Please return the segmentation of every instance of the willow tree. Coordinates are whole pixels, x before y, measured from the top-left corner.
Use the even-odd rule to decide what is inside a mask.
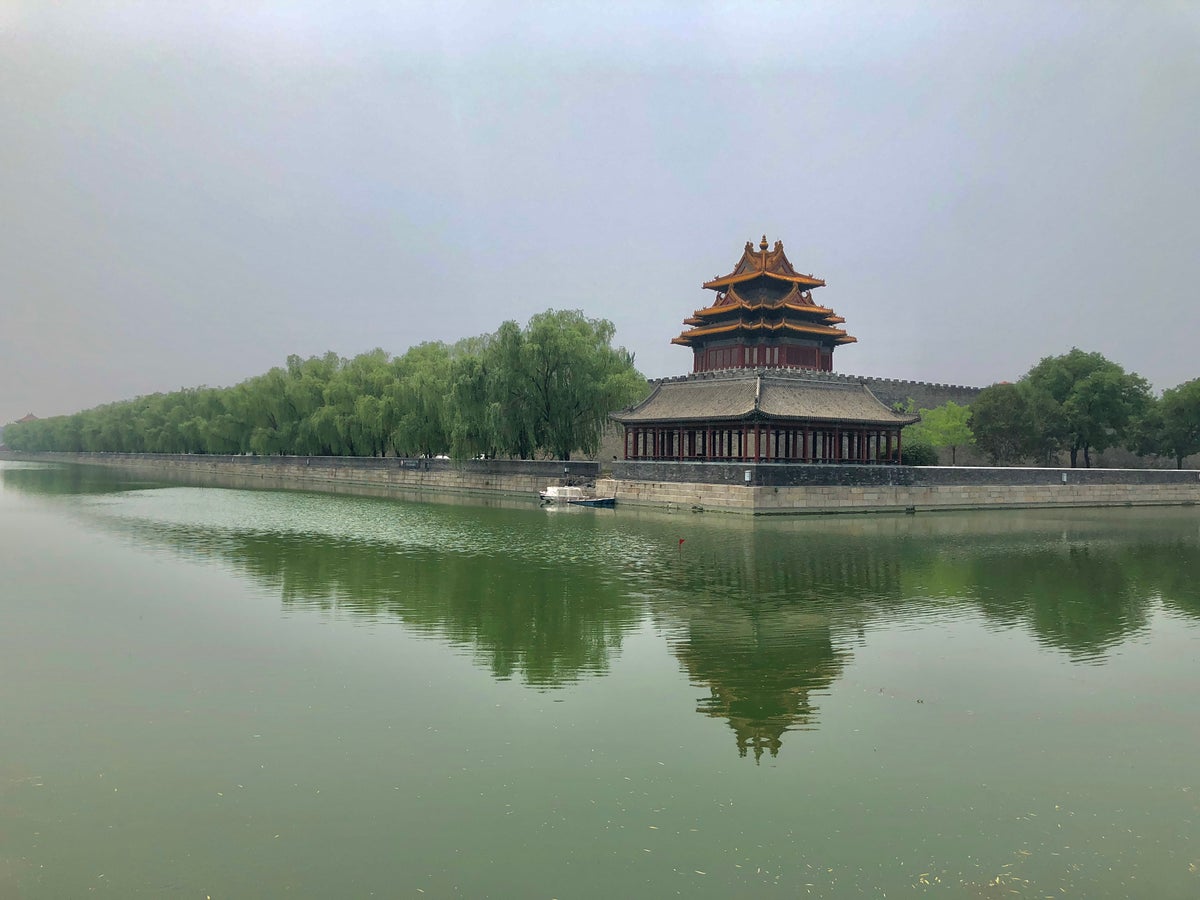
[[[588,455],[595,455],[610,413],[639,399],[646,392],[646,381],[633,366],[633,356],[623,348],[610,346],[616,329],[608,320],[586,318],[581,311],[551,311],[533,316],[525,332],[520,376],[534,418],[536,442],[541,450],[561,459],[568,459],[572,451],[579,450]]]
[[[393,361],[392,368],[394,380],[385,399],[394,418],[392,440],[399,455],[416,455],[433,456],[445,453],[450,447],[450,397],[452,385],[452,362],[449,347],[437,341],[418,345]]]

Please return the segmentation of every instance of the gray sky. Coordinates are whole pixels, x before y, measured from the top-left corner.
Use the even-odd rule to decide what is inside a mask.
[[[844,317],[859,343],[838,350],[834,367],[844,372],[979,385],[1017,378],[1041,357],[1078,347],[1101,352],[1164,389],[1199,375],[1200,283],[1200,3],[1187,2],[645,3],[248,2],[0,2],[0,423],[31,412],[43,417],[182,386],[233,384],[298,354],[353,354],[484,333],[552,307],[611,319],[647,376],[688,372],[691,353],[669,344],[686,316],[712,298],[699,284],[732,269],[746,240],[781,239],[794,266],[828,281],[817,297]]]

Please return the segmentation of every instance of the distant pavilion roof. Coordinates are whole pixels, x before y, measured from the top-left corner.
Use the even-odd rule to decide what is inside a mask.
[[[803,275],[796,272],[784,254],[782,242],[777,240],[773,249],[769,250],[765,234],[759,245],[759,251],[755,252],[751,243],[747,240],[742,257],[731,273],[704,283],[703,287],[707,289],[720,290],[741,282],[764,276],[781,281],[790,282],[808,288],[824,286],[826,282],[811,275]]]
[[[696,310],[683,323],[692,327],[671,340],[673,344],[693,347],[698,354],[712,341],[800,340],[808,344],[815,342],[829,349],[857,341],[838,325],[845,324],[845,319],[813,301],[811,290],[825,285],[824,280],[796,272],[784,252],[782,241],[777,241],[771,250],[764,234],[757,251],[747,241],[742,257],[731,273],[705,283],[703,287],[718,293],[712,305]]]
[[[661,422],[733,421],[760,418],[779,420],[849,423],[884,426],[901,426],[917,422],[919,417],[896,412],[883,405],[863,383],[849,378],[812,377],[817,373],[804,370],[771,369],[767,370],[732,369],[719,372],[698,373],[681,378],[661,380],[646,399],[632,408],[612,414],[612,418],[625,424]]]

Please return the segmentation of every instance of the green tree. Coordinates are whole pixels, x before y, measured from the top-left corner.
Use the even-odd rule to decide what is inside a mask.
[[[380,348],[345,361],[332,352],[306,360],[290,355],[286,364],[225,389],[196,388],[103,405],[69,416],[12,424],[4,434],[9,447],[22,450],[358,455],[383,455],[394,451],[435,456],[452,449],[456,455],[509,455],[527,459],[539,453],[568,457],[575,449],[594,454],[609,413],[639,398],[647,387],[626,350],[610,346],[615,329],[608,321],[587,319],[579,312],[550,311],[534,317],[526,330],[508,321],[494,334],[465,339],[450,347],[439,343],[421,344],[394,361]]]
[[[1031,418],[1030,405],[1024,391],[1017,384],[1001,383],[983,389],[971,405],[968,423],[979,447],[986,453],[994,465],[1011,464],[1019,462],[1032,454],[1035,443],[1035,435]]]
[[[1184,458],[1200,451],[1200,379],[1195,379],[1164,391],[1160,404],[1164,427],[1164,445],[1175,460],[1177,468],[1182,468]]]
[[[522,358],[523,393],[529,398],[535,418],[535,436],[539,449],[561,459],[568,459],[573,449],[594,455],[610,413],[640,398],[646,392],[646,380],[634,369],[632,353],[610,346],[616,330],[608,320],[586,318],[581,311],[551,310],[533,317],[525,331]]]
[[[463,355],[453,360],[451,374],[451,385],[449,398],[451,454],[456,460],[480,456],[491,458],[498,455],[498,444],[495,429],[489,415],[491,407],[488,389],[488,372],[481,354]]]
[[[393,362],[393,380],[387,400],[395,415],[393,438],[397,451],[402,455],[418,455],[433,456],[446,453],[451,447],[452,360],[449,348],[441,343],[423,343],[411,349]]]
[[[1200,451],[1200,378],[1167,390],[1158,401],[1152,403],[1130,424],[1128,446],[1140,455],[1154,455],[1174,459],[1177,468],[1182,468],[1184,458]]]
[[[514,321],[505,321],[498,329],[484,359],[488,404],[482,427],[493,434],[498,449],[501,454],[523,459],[532,458],[538,447],[536,429],[538,410],[535,405],[526,347],[526,335]]]
[[[1126,373],[1122,367],[1097,353],[1089,353],[1073,348],[1068,354],[1042,359],[1023,379],[1038,435],[1045,443],[1057,445],[1069,452],[1072,467],[1077,467],[1080,451],[1086,467],[1091,465],[1090,450],[1101,451],[1120,442],[1128,426],[1147,406],[1151,397],[1148,383],[1138,375]]]
[[[935,449],[949,448],[952,456],[952,465],[956,465],[956,453],[958,448],[973,445],[976,440],[969,423],[971,411],[970,406],[961,406],[952,401],[946,403],[933,409],[920,409],[918,413],[922,420],[904,429],[905,444],[910,447],[912,442],[923,443]]]
[[[902,461],[904,465],[913,466],[938,466],[938,454],[936,449],[919,437],[910,439],[906,436],[902,442]]]

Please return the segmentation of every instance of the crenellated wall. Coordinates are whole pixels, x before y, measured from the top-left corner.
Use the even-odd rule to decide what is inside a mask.
[[[866,376],[846,376],[852,379],[864,383],[883,404],[890,407],[906,404],[910,399],[913,403],[913,410],[934,409],[950,401],[962,406],[971,404],[983,388],[957,385],[889,379]]]

